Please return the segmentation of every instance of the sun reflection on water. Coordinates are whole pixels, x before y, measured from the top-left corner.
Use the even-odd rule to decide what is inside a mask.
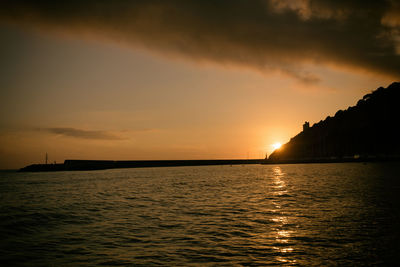
[[[286,224],[287,222],[287,217],[282,216],[278,217],[280,216],[272,218],[272,221],[276,223]]]
[[[284,199],[281,198],[288,194],[287,186],[285,180],[285,174],[279,166],[276,166],[273,170],[273,174],[271,188],[272,186],[272,192],[271,192],[274,197],[272,203],[275,208],[271,211],[275,214],[272,219],[275,225],[273,229],[272,235],[276,242],[276,246],[272,247],[281,254],[275,259],[283,263],[290,263],[294,264],[295,260],[289,259],[290,253],[294,251],[294,248],[290,246],[290,239],[294,232],[294,231],[285,230],[285,228],[289,222],[289,218],[287,217],[282,209]]]
[[[279,231],[277,231],[278,237],[276,238],[283,237],[290,237],[290,233],[293,231],[281,230]]]

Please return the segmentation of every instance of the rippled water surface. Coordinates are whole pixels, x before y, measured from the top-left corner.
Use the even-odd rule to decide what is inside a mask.
[[[0,172],[0,263],[4,265],[126,265],[162,265],[166,266],[199,265],[301,265],[305,266],[318,265],[381,265],[396,264],[400,250],[400,164],[356,164],[259,165],[128,169],[82,172],[28,173]]]

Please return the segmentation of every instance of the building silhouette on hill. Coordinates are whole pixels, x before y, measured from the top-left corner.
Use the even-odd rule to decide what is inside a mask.
[[[305,122],[303,125],[303,131],[305,131],[309,129],[310,128],[309,123],[310,122],[306,121]]]

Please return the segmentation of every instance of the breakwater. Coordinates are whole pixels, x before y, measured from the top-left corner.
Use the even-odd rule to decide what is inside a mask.
[[[167,167],[190,166],[222,165],[232,165],[255,164],[261,164],[265,162],[265,159],[222,159],[220,160],[144,160],[122,161],[100,160],[65,160],[63,164],[32,164],[20,169],[23,172],[33,172],[56,171],[70,171],[93,170],[98,170],[120,168],[132,168],[155,167]]]
[[[156,167],[169,167],[192,166],[231,165],[260,164],[296,164],[319,163],[338,163],[361,162],[400,162],[400,156],[381,156],[379,157],[375,156],[373,157],[348,157],[336,158],[332,157],[320,158],[290,159],[232,159],[210,160],[143,160],[123,161],[101,160],[66,160],[61,164],[34,164],[24,167],[19,170],[21,172],[37,172],[60,171],[74,171],[99,170],[121,168],[133,168]]]

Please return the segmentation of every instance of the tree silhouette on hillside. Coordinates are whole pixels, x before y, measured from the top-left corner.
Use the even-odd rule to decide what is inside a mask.
[[[328,116],[326,119],[315,124],[311,127],[304,127],[302,132],[297,135],[279,149],[273,152],[268,159],[273,160],[305,160],[335,158],[350,158],[399,157],[400,153],[400,129],[399,125],[400,111],[400,83],[396,82],[385,88],[381,87],[366,95],[358,101],[356,106],[349,107],[347,110],[340,110],[332,117]]]

